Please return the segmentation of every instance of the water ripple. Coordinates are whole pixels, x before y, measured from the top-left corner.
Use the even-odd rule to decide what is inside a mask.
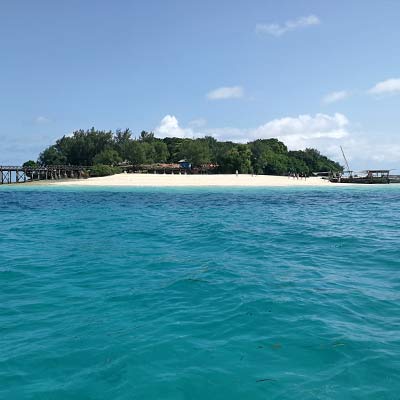
[[[400,391],[400,189],[393,187],[382,188],[304,189],[78,189],[0,189],[0,204],[0,399],[204,399],[396,399]]]

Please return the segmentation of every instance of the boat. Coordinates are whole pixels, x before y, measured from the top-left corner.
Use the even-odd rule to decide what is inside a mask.
[[[398,183],[390,179],[390,170],[368,170],[362,171],[356,173],[352,171],[345,171],[342,173],[337,173],[332,175],[329,180],[333,183],[341,183],[364,184],[381,184]]]
[[[390,170],[368,170],[357,172],[351,171],[342,146],[340,146],[341,151],[344,159],[347,170],[340,172],[333,173],[329,178],[329,181],[333,183],[340,183],[363,184],[379,184],[400,183],[400,177],[390,176]]]

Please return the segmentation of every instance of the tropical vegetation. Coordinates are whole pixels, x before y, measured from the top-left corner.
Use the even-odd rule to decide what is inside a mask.
[[[249,173],[282,175],[290,173],[310,174],[314,172],[325,171],[339,171],[343,168],[336,162],[328,158],[315,149],[309,149],[294,151],[289,151],[285,144],[277,139],[259,139],[245,144],[228,141],[218,141],[210,136],[195,139],[183,138],[156,138],[154,133],[143,131],[136,139],[130,130],[105,131],[93,129],[87,130],[79,130],[68,136],[64,136],[40,153],[37,163],[41,165],[78,165],[91,167],[92,175],[105,175],[119,172],[118,166],[124,163],[135,165],[163,163],[176,163],[184,158],[195,167],[211,164],[216,166],[214,171],[220,173]],[[35,163],[30,160],[30,164]]]

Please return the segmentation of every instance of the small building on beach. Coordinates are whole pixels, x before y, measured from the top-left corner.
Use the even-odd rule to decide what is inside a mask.
[[[191,163],[184,159],[180,160],[178,162],[181,168],[186,169],[191,169],[192,165]]]

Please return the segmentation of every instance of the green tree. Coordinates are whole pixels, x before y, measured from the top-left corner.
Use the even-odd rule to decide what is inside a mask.
[[[154,145],[155,158],[155,162],[160,163],[164,163],[168,161],[170,155],[169,154],[168,148],[166,144],[162,141],[158,140],[154,142],[153,147]]]
[[[126,149],[126,159],[131,163],[134,165],[144,164],[146,161],[146,157],[145,150],[141,142],[137,141],[131,141],[127,144]]]
[[[248,145],[241,144],[237,144],[237,145],[230,149],[226,155],[221,166],[223,171],[229,173],[234,173],[236,170],[241,173],[252,173],[251,158],[251,152]]]
[[[54,146],[58,153],[65,158],[65,163],[73,165],[92,165],[95,156],[108,148],[112,148],[114,144],[112,132],[98,131],[93,128],[87,131],[81,130],[73,132],[72,136],[65,136],[58,140]]]
[[[152,132],[142,131],[140,135],[139,140],[144,142],[151,143],[155,140],[154,133]]]
[[[217,163],[219,155],[221,142],[218,142],[214,137],[210,136],[205,136],[203,140],[207,145],[209,150],[210,156],[210,161],[213,163]]]
[[[96,164],[110,165],[113,166],[118,165],[122,160],[122,159],[116,150],[110,149],[106,149],[96,155],[93,159],[93,163]]]
[[[151,142],[143,142],[141,141],[139,142],[144,152],[145,163],[152,164],[156,162],[156,154],[154,146],[155,145]]]
[[[39,165],[63,165],[67,163],[67,157],[56,147],[58,146],[53,145],[44,150],[39,156],[38,161]]]
[[[274,174],[281,175],[287,173],[289,160],[288,157],[287,147],[283,143],[276,139],[259,139],[249,143],[252,154],[252,166],[255,173],[262,174]]]
[[[163,141],[167,146],[169,157],[168,162],[177,162],[181,158],[180,149],[182,144],[185,140],[186,139],[178,138],[170,138],[168,137],[163,139]]]
[[[125,131],[117,130],[116,132],[113,139],[116,151],[117,151],[123,160],[127,160],[126,153],[126,148],[131,140],[132,132],[128,129],[123,130]]]
[[[290,158],[294,160],[298,163],[300,162],[306,165],[310,173],[311,172],[319,172],[326,171],[324,172],[333,171],[342,171],[343,167],[339,164],[329,159],[325,156],[321,155],[318,150],[308,148],[303,151],[290,151],[289,154]]]
[[[181,159],[185,159],[191,163],[195,166],[200,166],[209,163],[211,160],[211,156],[207,141],[203,139],[197,139],[195,140],[187,139],[182,142],[179,151],[179,155]]]
[[[218,171],[222,173],[227,172],[224,166],[225,162],[226,159],[230,151],[235,148],[236,144],[232,142],[228,141],[230,142],[217,142],[212,148],[213,153],[212,156],[212,162],[217,163],[215,164],[219,165]],[[228,171],[228,172],[232,172],[233,171]]]

